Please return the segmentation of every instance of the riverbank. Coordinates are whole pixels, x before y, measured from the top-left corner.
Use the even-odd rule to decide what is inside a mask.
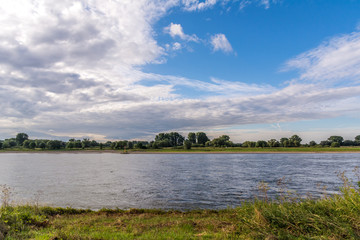
[[[0,150],[0,153],[97,153],[138,154],[255,154],[262,153],[266,154],[285,153],[303,153],[307,154],[316,153],[360,153],[360,147],[346,147],[334,148],[326,147],[322,148],[316,147],[308,147],[286,148],[247,148],[237,147],[221,148],[201,147],[196,148],[188,149],[175,149],[171,148],[155,149],[135,149],[123,150],[101,149],[96,148],[88,149],[67,149],[53,150],[31,149],[20,149],[22,148],[12,149]]]
[[[360,239],[360,197],[358,188],[343,188],[343,195],[315,200],[308,199],[304,200],[296,199],[289,195],[279,197],[278,201],[256,200],[243,203],[241,207],[221,210],[167,211],[148,209],[113,210],[106,209],[95,211],[67,208],[58,208],[31,206],[8,206],[0,209],[0,232],[8,239],[300,239]]]
[[[355,167],[354,172],[357,177],[357,182],[352,182],[345,176],[345,172],[339,173],[339,177],[343,183],[339,195],[328,195],[325,190],[321,198],[314,199],[310,196],[304,197],[299,196],[286,188],[286,183],[280,183],[277,197],[273,199],[268,198],[268,188],[266,183],[262,182],[257,186],[261,193],[251,201],[242,202],[239,207],[219,210],[203,209],[188,211],[184,211],[153,209],[103,209],[95,211],[85,209],[63,208],[40,206],[36,203],[31,205],[11,205],[11,189],[3,185],[0,194],[0,235],[0,239],[58,239],[168,239],[360,239],[360,174],[359,169]]]

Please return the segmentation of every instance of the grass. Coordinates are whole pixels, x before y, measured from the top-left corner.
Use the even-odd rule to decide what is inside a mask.
[[[268,200],[266,196],[266,183],[260,183],[259,188],[263,190],[262,199],[258,198],[251,201],[242,203],[241,207],[218,210],[198,210],[182,212],[178,211],[166,211],[154,209],[141,209],[119,210],[104,209],[96,211],[68,208],[62,208],[40,207],[36,205],[22,206],[12,206],[7,203],[0,210],[0,231],[8,239],[156,239],[360,239],[360,182],[352,184],[343,173],[339,175],[343,181],[340,195],[325,196],[321,199],[299,198],[292,194],[284,188],[276,200]],[[359,171],[355,174],[359,177]]]
[[[145,152],[164,153],[205,153],[209,152],[230,153],[270,153],[286,152],[290,153],[295,152],[295,153],[300,152],[304,153],[321,152],[360,152],[360,147],[342,147],[338,148],[324,147],[292,147],[286,148],[282,147],[272,148],[267,147],[265,148],[253,148],[233,147],[225,148],[203,147],[195,147],[189,150],[183,149],[164,148],[162,149],[146,149],[138,150],[140,149],[129,150],[129,152],[142,152],[147,153]]]
[[[286,148],[282,147],[272,148],[268,147],[264,148],[254,148],[232,147],[225,148],[205,147],[193,147],[192,149],[174,148],[152,149],[130,149],[126,150],[126,153],[317,153],[332,152],[336,153],[347,152],[360,152],[360,147],[341,147],[337,148],[327,147],[290,147]],[[17,148],[4,149],[0,150],[0,154],[2,152],[109,152],[113,152],[124,153],[124,150],[113,150],[109,148],[105,148],[101,150],[95,147],[96,148],[78,149],[66,149],[52,150]]]

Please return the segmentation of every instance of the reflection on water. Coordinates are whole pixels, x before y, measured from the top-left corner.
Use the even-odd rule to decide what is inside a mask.
[[[276,182],[283,177],[290,180],[287,188],[295,190],[302,195],[308,193],[318,197],[322,190],[317,185],[327,185],[328,192],[336,193],[341,183],[336,174],[337,171],[346,171],[351,178],[354,167],[360,165],[360,154],[122,154],[104,153],[78,154],[70,153],[53,154],[43,153],[1,153],[0,158],[0,184],[6,184],[12,187],[15,199],[29,201],[33,200],[36,194],[41,191],[40,202],[55,206],[98,209],[103,208],[142,208],[185,209],[207,208],[216,209],[240,205],[241,201],[252,198],[258,194],[257,186],[260,181],[266,181],[272,189],[269,196],[275,197],[277,187]]]

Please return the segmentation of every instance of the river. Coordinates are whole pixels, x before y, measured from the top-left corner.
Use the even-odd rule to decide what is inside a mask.
[[[351,179],[356,179],[352,170],[360,164],[360,153],[312,154],[127,154],[105,153],[0,153],[0,184],[5,184],[12,189],[11,199],[18,203],[31,203],[36,202],[53,206],[99,209],[104,208],[151,208],[184,210],[191,209],[219,209],[238,206],[244,201],[259,196],[258,186],[261,181],[267,182],[270,188],[269,196],[274,198],[279,192],[278,180],[284,177],[288,182],[287,187],[302,196],[309,194],[315,197],[321,197],[323,190],[322,186],[326,186],[329,194],[337,193],[341,182],[336,172],[345,171]]]

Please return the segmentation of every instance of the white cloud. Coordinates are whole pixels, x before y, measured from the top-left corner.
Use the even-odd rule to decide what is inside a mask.
[[[271,4],[278,4],[276,3],[283,1],[281,0],[241,0],[239,7],[240,11],[241,10],[248,6],[252,4],[256,4],[257,5],[265,8],[266,9],[270,8]]]
[[[194,34],[193,35],[189,35],[185,34],[181,25],[182,24],[177,24],[171,23],[169,26],[164,29],[166,33],[170,34],[171,37],[174,38],[178,37],[183,40],[186,41],[190,41],[197,42],[199,41],[198,37]]]
[[[360,83],[360,32],[354,32],[354,33],[333,38],[316,48],[306,52],[287,62],[284,70],[298,69],[301,74],[299,78],[300,80],[305,81],[331,83],[337,82]]]
[[[217,96],[235,97],[244,96],[252,96],[262,94],[266,94],[271,93],[277,90],[277,89],[269,85],[248,84],[241,82],[233,82],[222,80],[215,78],[211,77],[209,82],[200,81],[195,79],[190,79],[183,77],[173,76],[169,75],[165,75],[151,74],[147,73],[142,75],[142,78],[145,79],[154,80],[164,84],[169,84],[173,86],[181,86],[190,87],[199,91],[202,91],[206,93],[211,93]]]
[[[182,0],[183,8],[187,11],[200,11],[205,10],[214,6],[219,3],[224,6],[228,5],[230,3],[235,3],[239,2],[239,0],[206,0],[202,1],[196,0]],[[255,4],[266,9],[270,8],[271,5],[282,1],[284,0],[240,0],[239,6],[240,11],[241,10],[248,6],[252,4]]]
[[[270,0],[261,0],[260,3],[262,5],[267,9],[270,7]]]
[[[19,0],[17,1],[4,1],[0,6],[0,132],[3,137],[11,137],[17,132],[28,132],[38,136],[97,136],[101,138],[133,138],[149,136],[161,131],[195,129],[212,129],[219,126],[231,126],[244,124],[281,122],[332,117],[360,111],[358,106],[360,91],[358,84],[358,52],[359,38],[357,33],[337,38],[288,62],[288,67],[294,67],[303,71],[300,79],[308,82],[297,82],[280,89],[264,84],[247,84],[241,81],[233,82],[211,78],[208,82],[176,76],[168,76],[142,72],[141,67],[151,63],[162,63],[166,57],[165,50],[159,46],[154,37],[153,24],[174,6],[194,6],[199,10],[215,4],[215,1],[188,1],[184,2],[159,0],[89,1],[91,2],[68,0],[60,1],[38,0]],[[218,34],[210,38],[214,51],[233,52],[232,47],[224,34]],[[176,92],[179,87],[188,87],[205,95],[190,99]],[[180,25],[173,24],[176,28],[168,32],[187,42],[192,36],[186,35]],[[338,87],[335,82],[345,78],[350,79],[348,87]],[[332,84],[319,88],[318,82],[322,79],[332,79]],[[168,47],[177,50],[183,47],[184,42],[176,42]],[[142,84],[144,80],[159,84]]]
[[[218,34],[211,36],[211,42],[214,51],[222,51],[228,53],[232,52],[233,50],[232,46],[231,45],[228,40],[224,34]]]
[[[176,42],[175,42],[172,47],[172,49],[176,51],[176,50],[180,50],[182,47],[182,45],[180,43]]]
[[[203,1],[195,0],[182,0],[183,6],[184,4],[184,9],[188,11],[204,10],[213,6],[219,1],[215,0],[207,0]]]
[[[239,9],[241,10],[245,8],[246,7],[251,4],[251,1],[249,0],[243,0],[240,2]]]

